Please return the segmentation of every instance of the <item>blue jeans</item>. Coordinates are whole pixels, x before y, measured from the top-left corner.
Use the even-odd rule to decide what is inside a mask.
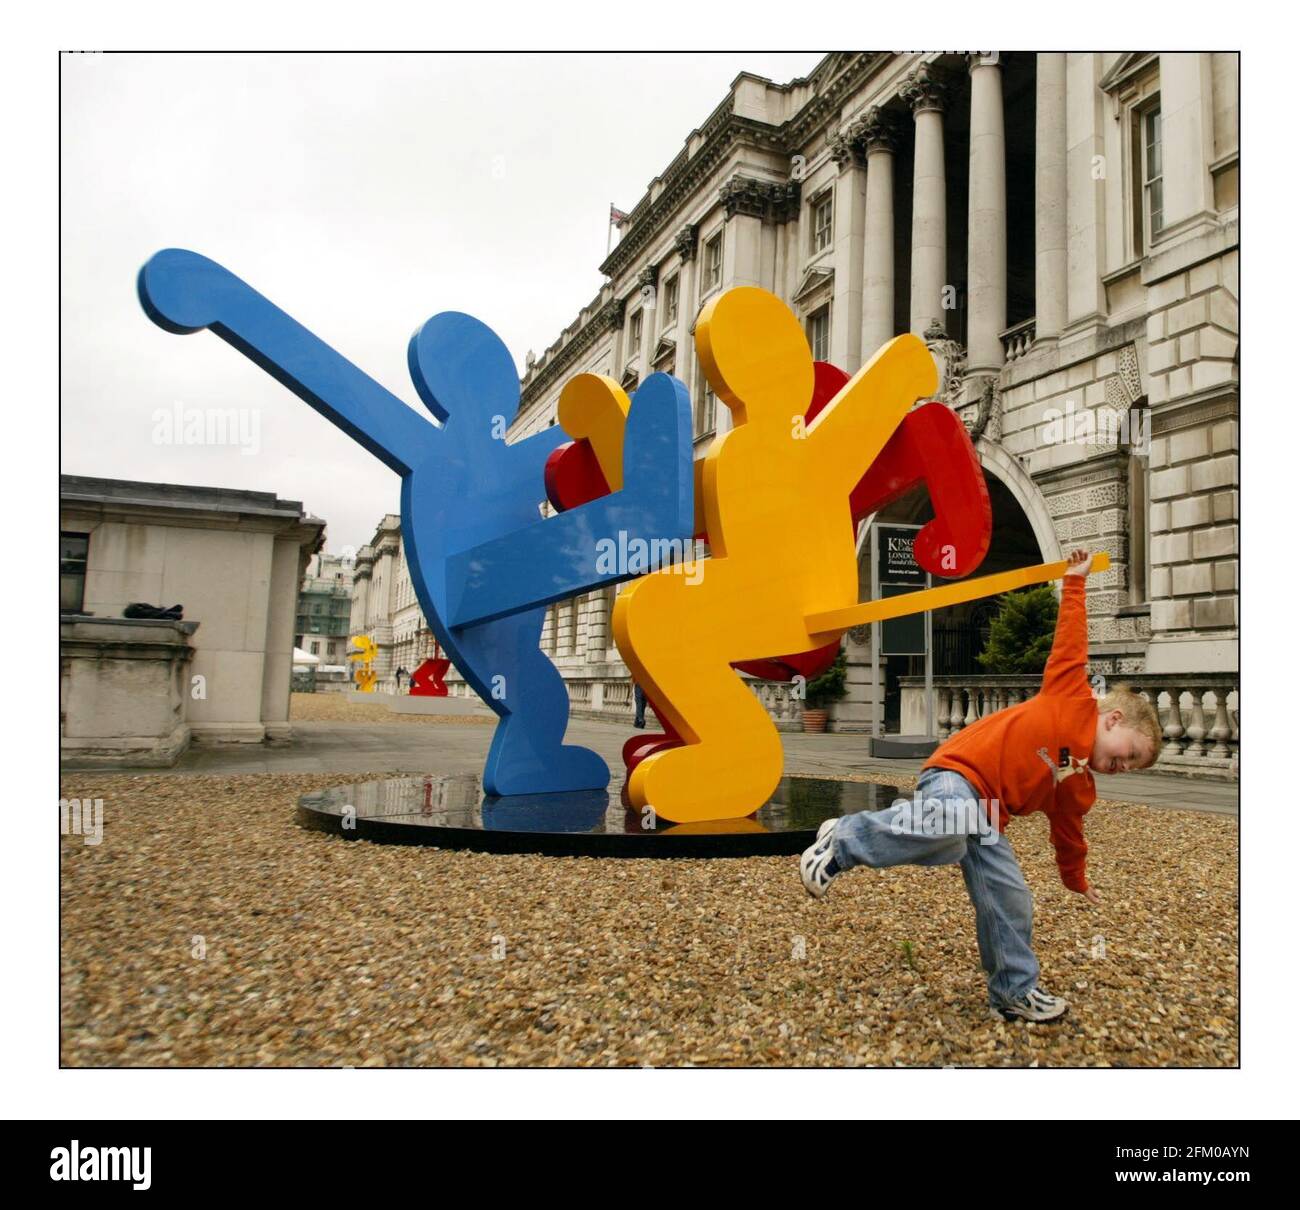
[[[990,826],[984,803],[969,782],[952,771],[931,768],[922,771],[914,799],[898,799],[892,808],[841,817],[834,832],[834,858],[841,871],[861,865],[880,867],[908,864],[928,866],[959,863],[976,915],[977,938],[991,1006],[1021,997],[1036,986],[1040,968],[1032,949],[1032,898],[1006,835],[996,831],[996,809]]]

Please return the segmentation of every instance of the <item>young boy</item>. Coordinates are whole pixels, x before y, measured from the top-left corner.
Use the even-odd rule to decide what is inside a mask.
[[[1143,698],[1120,685],[1097,702],[1088,681],[1085,581],[1092,560],[1082,548],[1069,555],[1053,648],[1037,696],[967,726],[940,745],[922,769],[914,801],[900,800],[893,810],[860,813],[825,821],[800,863],[803,882],[810,895],[823,899],[834,875],[856,866],[960,864],[976,914],[977,938],[993,1016],[1039,1022],[1058,1020],[1069,1008],[1066,1002],[1038,987],[1039,966],[1032,949],[1032,898],[1005,834],[1009,816],[1044,811],[1050,820],[1051,840],[1064,884],[1096,906],[1102,899],[1086,878],[1083,817],[1097,798],[1093,772],[1117,773],[1153,765],[1161,747],[1162,733],[1155,708]]]

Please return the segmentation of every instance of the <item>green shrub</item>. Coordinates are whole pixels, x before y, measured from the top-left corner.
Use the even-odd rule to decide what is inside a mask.
[[[821,674],[809,682],[806,689],[805,708],[812,709],[823,709],[844,696],[846,691],[846,662],[844,650],[841,648],[832,664]]]
[[[977,658],[985,674],[1005,675],[1042,673],[1050,654],[1054,637],[1058,608],[1055,593],[1050,585],[1041,585],[1021,591],[1007,593],[1001,598],[998,611],[992,620],[988,642]]]

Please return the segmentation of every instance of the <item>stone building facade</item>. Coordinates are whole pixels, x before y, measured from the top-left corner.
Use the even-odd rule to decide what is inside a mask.
[[[651,372],[668,371],[686,383],[693,400],[697,455],[732,419],[704,380],[691,335],[700,306],[729,286],[758,285],[785,299],[804,324],[813,354],[853,374],[883,342],[906,330],[925,338],[941,370],[940,396],[963,417],[983,466],[994,509],[994,542],[981,574],[1056,558],[1077,543],[1108,550],[1112,568],[1089,579],[1091,671],[1148,680],[1169,719],[1170,755],[1224,762],[1237,737],[1238,539],[1238,57],[1236,53],[855,53],[829,53],[806,78],[781,84],[744,72],[631,210],[602,269],[608,281],[539,357],[528,356],[514,437],[554,424],[559,390],[577,372],[610,374],[630,392]],[[613,589],[552,606],[542,642],[569,682],[575,713],[630,712],[630,684],[609,632]],[[971,678],[971,639],[988,620],[987,602],[934,613],[947,665],[939,667],[940,735],[1007,701]],[[874,689],[869,679],[870,632],[848,634],[849,694],[832,713],[837,730],[869,730],[878,716],[897,721],[913,664],[894,664]],[[783,685],[754,684],[778,721],[793,722],[799,711]],[[931,515],[920,491],[871,520],[917,523]]]
[[[271,493],[64,475],[60,479],[61,582],[60,619],[60,729],[62,758],[67,765],[171,765],[190,744],[285,742],[291,738],[289,703],[297,589],[310,558],[322,545],[324,522],[305,513],[300,502],[281,500]],[[183,619],[123,617],[128,605],[182,606]]]
[[[300,587],[297,611],[295,646],[311,655],[318,657],[323,665],[338,665],[346,660],[349,644],[354,563],[342,556],[321,552],[312,557]]]
[[[406,558],[400,518],[397,514],[386,514],[378,525],[373,538],[355,554],[349,637],[368,636],[376,643],[378,653],[372,666],[378,677],[377,690],[392,692],[397,688],[396,673],[399,668],[412,674],[423,660],[434,655],[434,638],[416,598]]]

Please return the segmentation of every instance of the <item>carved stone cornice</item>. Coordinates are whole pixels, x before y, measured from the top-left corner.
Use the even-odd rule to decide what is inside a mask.
[[[767,200],[764,190],[765,182],[742,176],[734,176],[721,187],[719,194],[728,220],[739,214],[748,216],[764,218],[767,207]]]
[[[626,299],[613,298],[592,316],[587,323],[580,326],[567,344],[563,344],[546,358],[529,381],[522,387],[519,412],[520,416],[547,391],[550,385],[607,333],[621,330],[625,317]]]
[[[656,286],[658,279],[658,266],[655,264],[648,264],[641,269],[637,277],[637,285],[640,290],[652,289]]]
[[[801,184],[799,180],[770,181],[736,174],[721,187],[719,193],[728,221],[737,215],[754,216],[767,223],[784,223],[798,215],[801,193]]]
[[[964,384],[967,359],[966,349],[958,342],[949,338],[941,321],[936,318],[931,321],[924,334],[923,339],[938,363],[941,371],[940,386],[935,398],[940,399],[956,412],[963,406]]]
[[[842,106],[846,98],[859,91],[878,68],[896,58],[892,52],[849,52],[841,55],[828,73],[828,81],[805,106],[781,128],[793,150],[801,145]]]
[[[673,249],[679,256],[680,260],[685,263],[694,259],[698,246],[698,224],[688,222],[678,233],[674,240]]]
[[[973,73],[977,68],[984,66],[1004,66],[1004,53],[995,51],[982,51],[978,52],[967,52],[966,57],[968,71]]]
[[[927,111],[944,112],[949,86],[936,66],[928,62],[923,62],[908,75],[900,90],[900,96],[910,107],[914,115]]]
[[[1049,494],[1054,497],[1064,492],[1086,487],[1125,481],[1127,470],[1127,456],[1122,450],[1113,449],[1088,457],[1082,462],[1044,469],[1030,475],[1034,482],[1040,486],[1051,485],[1053,489]]]
[[[857,132],[855,123],[828,136],[828,144],[831,156],[842,172],[847,167],[865,168],[865,151],[861,140]]]
[[[1153,436],[1160,436],[1182,428],[1201,425],[1223,419],[1239,418],[1239,400],[1235,385],[1228,387],[1218,385],[1212,389],[1196,395],[1182,398],[1172,405],[1161,404],[1151,408],[1151,431]]]
[[[898,150],[901,133],[897,122],[891,114],[879,106],[872,106],[861,119],[861,137],[867,153],[882,151],[893,153]]]
[[[738,143],[769,150],[788,160],[820,127],[892,57],[891,52],[853,52],[836,57],[826,68],[824,86],[817,80],[818,91],[796,114],[779,126],[738,115],[724,102],[701,128],[693,156],[683,149],[664,173],[662,190],[653,200],[647,196],[632,209],[621,240],[599,268],[607,277],[616,278],[657,238],[666,222],[679,213],[682,206],[725,162]]]

